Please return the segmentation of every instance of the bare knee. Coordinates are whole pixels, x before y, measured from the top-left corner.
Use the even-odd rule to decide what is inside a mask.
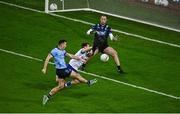
[[[57,89],[58,91],[64,88],[64,86],[57,86]]]
[[[117,56],[118,55],[117,51],[113,51],[111,55],[113,58]]]
[[[76,79],[75,78],[72,82],[73,84],[77,84],[81,82],[80,81]]]
[[[62,83],[57,86],[58,91],[64,88],[64,83]]]
[[[86,83],[87,81],[87,80],[78,74],[76,77],[77,80],[80,84],[81,82]]]
[[[80,81],[76,79],[74,80],[76,83],[80,83]]]
[[[81,77],[80,75],[77,75],[74,77],[76,81],[79,81]]]

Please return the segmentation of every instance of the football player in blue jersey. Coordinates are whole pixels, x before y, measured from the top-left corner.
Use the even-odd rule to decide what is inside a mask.
[[[93,51],[93,55],[95,55],[99,52],[108,54],[108,55],[112,56],[117,66],[117,71],[120,73],[124,73],[124,72],[120,65],[120,62],[117,51],[108,45],[108,38],[110,38],[112,40],[117,40],[117,38],[113,36],[112,32],[111,27],[110,27],[106,24],[107,22],[107,17],[104,15],[103,14],[100,18],[100,23],[96,24],[93,26],[92,27],[92,28],[87,31],[87,35],[94,34],[94,39],[92,51]],[[82,65],[85,66],[85,65],[86,64]]]
[[[58,86],[54,87],[48,94],[43,96],[43,104],[44,106],[51,97],[52,96],[64,88],[66,82],[65,79],[66,77],[70,77],[77,80],[82,83],[87,83],[85,84],[91,85],[97,82],[97,80],[95,79],[91,80],[87,80],[80,75],[79,73],[75,72],[72,68],[67,66],[65,61],[65,57],[67,56],[73,59],[79,60],[85,63],[86,61],[80,57],[67,53],[65,50],[67,43],[67,41],[65,40],[60,40],[57,47],[53,49],[52,50],[48,55],[46,58],[45,63],[44,61],[44,66],[42,70],[43,73],[46,74],[48,64],[51,58],[54,58],[54,60],[56,71],[56,77],[59,77],[55,79],[58,83]]]

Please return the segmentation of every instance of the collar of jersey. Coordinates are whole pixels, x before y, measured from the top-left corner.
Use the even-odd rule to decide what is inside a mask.
[[[57,46],[56,48],[59,50],[61,50],[61,51],[65,49],[61,49]]]

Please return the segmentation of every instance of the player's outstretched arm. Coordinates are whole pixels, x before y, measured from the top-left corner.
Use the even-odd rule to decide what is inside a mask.
[[[71,57],[69,58],[74,59],[82,61],[83,63],[87,63],[85,62],[87,61],[79,57],[69,53],[66,53],[66,56]]]
[[[93,33],[93,29],[89,29],[87,32],[87,35],[89,35]]]
[[[86,34],[88,35],[96,33],[100,33],[99,32],[93,29],[89,29]]]
[[[109,37],[112,41],[117,41],[118,40],[118,36],[117,35],[115,36],[111,33],[110,32]]]
[[[42,71],[45,75],[46,73],[48,64],[50,60],[53,56],[51,54],[47,54],[49,55],[47,56],[45,61],[44,64]]]
[[[97,28],[97,24],[96,24],[92,26],[91,29],[90,29],[87,31],[87,35],[94,34],[94,33],[98,33]]]

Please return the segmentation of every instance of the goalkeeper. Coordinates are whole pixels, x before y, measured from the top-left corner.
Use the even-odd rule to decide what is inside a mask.
[[[92,28],[87,31],[87,35],[94,34],[94,39],[92,51],[93,55],[95,55],[99,52],[108,54],[108,55],[112,56],[117,66],[117,71],[120,73],[124,73],[124,72],[121,67],[120,65],[120,61],[118,56],[117,51],[108,45],[108,37],[112,40],[117,40],[117,37],[114,37],[112,33],[111,28],[106,24],[107,22],[107,17],[104,15],[103,14],[100,18],[100,22],[99,24],[95,24]],[[85,67],[85,63],[83,66]]]

